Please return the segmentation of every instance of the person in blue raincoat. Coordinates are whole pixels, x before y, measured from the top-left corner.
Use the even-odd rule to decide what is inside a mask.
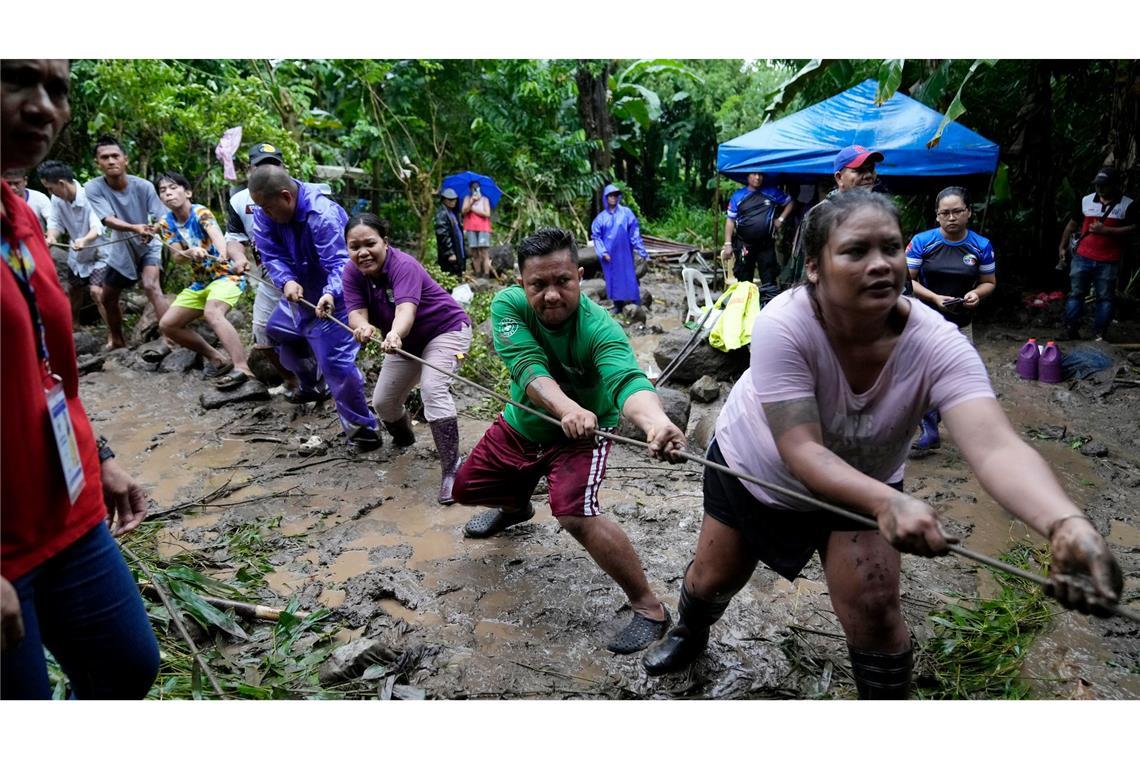
[[[638,221],[632,210],[621,204],[621,191],[615,184],[608,184],[603,191],[605,206],[592,223],[591,234],[606,284],[607,295],[613,302],[613,312],[618,314],[627,303],[640,304],[641,299],[633,254],[648,260],[648,254],[642,240]]]

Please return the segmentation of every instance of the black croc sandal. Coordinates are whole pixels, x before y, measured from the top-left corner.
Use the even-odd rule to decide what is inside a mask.
[[[224,376],[234,370],[233,364],[228,361],[219,366],[207,363],[202,372],[204,378],[210,380]]]
[[[484,538],[493,536],[511,526],[533,519],[535,512],[532,504],[524,511],[505,512],[497,508],[487,510],[468,521],[464,528],[464,533],[467,537],[476,538]]]
[[[671,626],[671,617],[667,608],[663,608],[666,617],[661,621],[654,621],[634,611],[632,620],[606,645],[608,650],[617,654],[628,654],[641,651],[665,635]]]

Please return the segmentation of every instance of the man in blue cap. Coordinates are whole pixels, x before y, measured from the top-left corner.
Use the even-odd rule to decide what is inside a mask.
[[[638,278],[633,257],[634,253],[645,261],[649,257],[642,240],[636,216],[630,208],[621,204],[622,190],[612,183],[606,186],[603,192],[605,206],[592,223],[591,234],[606,284],[607,295],[613,302],[613,313],[620,313],[627,303],[641,304]]]

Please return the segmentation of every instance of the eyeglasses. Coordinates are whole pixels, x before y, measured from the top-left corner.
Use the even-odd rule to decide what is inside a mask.
[[[968,212],[967,208],[961,207],[963,208],[939,210],[936,214],[937,218],[942,219],[954,218],[962,216]]]

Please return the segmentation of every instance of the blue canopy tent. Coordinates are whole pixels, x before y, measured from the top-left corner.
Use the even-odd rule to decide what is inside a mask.
[[[950,177],[964,181],[995,173],[999,158],[999,146],[958,123],[949,123],[935,148],[927,148],[944,115],[899,92],[879,107],[874,104],[878,83],[868,79],[853,88],[796,113],[718,145],[717,171],[744,184],[748,173],[762,172],[767,182],[814,182],[833,175],[832,159],[840,149],[855,143],[885,154],[877,170],[888,189],[898,191],[950,184]]]

